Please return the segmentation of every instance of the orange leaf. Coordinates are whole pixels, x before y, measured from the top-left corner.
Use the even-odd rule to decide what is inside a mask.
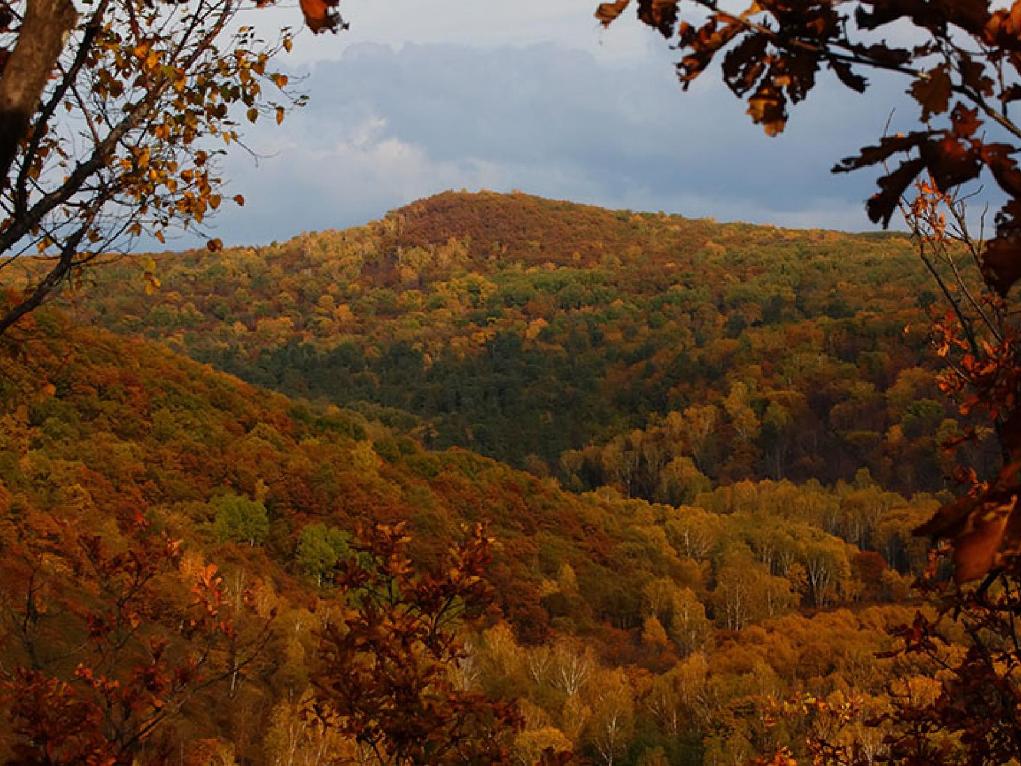
[[[993,567],[1000,548],[1010,511],[1003,508],[988,509],[970,520],[970,529],[956,539],[954,545],[955,579],[959,582],[965,582],[981,578]]]
[[[606,2],[599,4],[595,15],[598,21],[605,26],[607,26],[617,19],[629,4],[630,0],[617,0],[614,2]]]
[[[306,23],[313,33],[317,34],[323,31],[335,31],[342,26],[336,8],[339,4],[339,0],[300,0],[301,9],[305,17]]]

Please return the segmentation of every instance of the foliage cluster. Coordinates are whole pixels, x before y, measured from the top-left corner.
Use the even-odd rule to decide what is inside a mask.
[[[415,571],[449,571],[444,553],[460,536],[461,525],[487,519],[496,541],[485,579],[495,596],[485,632],[437,661],[465,693],[529,701],[507,754],[523,763],[552,747],[597,762],[636,762],[663,747],[674,763],[698,762],[708,752],[746,752],[757,735],[764,694],[810,690],[821,695],[863,688],[824,646],[850,624],[863,645],[849,654],[865,665],[877,697],[890,669],[870,655],[882,637],[872,628],[904,621],[908,581],[925,564],[925,551],[909,530],[931,514],[937,500],[885,493],[862,472],[855,482],[834,486],[746,481],[700,493],[688,507],[653,505],[608,489],[580,496],[462,449],[428,452],[406,436],[355,412],[304,404],[254,388],[147,342],[76,328],[66,316],[40,314],[3,356],[0,492],[5,552],[53,522],[89,530],[114,549],[131,550],[135,522],[184,546],[154,592],[144,591],[145,608],[173,621],[167,600],[188,609],[188,578],[215,562],[218,593],[259,649],[242,668],[230,663],[230,647],[217,649],[218,684],[168,711],[176,723],[153,748],[195,743],[188,757],[201,759],[210,747],[256,763],[278,763],[288,749],[312,763],[326,751],[358,753],[358,731],[315,724],[318,636],[338,615],[333,600],[376,579],[350,532],[362,524],[407,522]],[[60,683],[74,685],[73,635],[57,627],[83,618],[54,609],[39,670]],[[652,693],[699,663],[714,706],[701,712],[689,706],[657,713]],[[4,667],[25,665],[17,630],[23,603],[14,573],[4,578]],[[50,579],[48,596],[85,603],[81,584]],[[762,654],[771,670],[747,653],[768,635],[782,637],[788,648]],[[487,648],[501,634],[517,664],[494,665]],[[68,553],[28,557],[52,579]],[[330,651],[352,651],[342,630]],[[2,746],[18,747],[18,728],[11,728]],[[603,686],[620,690],[600,702]]]
[[[885,487],[908,493],[942,489],[949,459],[937,446],[968,425],[941,397],[927,344],[933,294],[906,238],[801,232],[592,208],[522,195],[447,193],[412,205],[362,229],[308,235],[270,247],[155,258],[163,289],[149,298],[138,262],[108,268],[76,310],[115,329],[161,338],[179,350],[259,384],[357,409],[409,429],[428,447],[462,446],[585,491],[609,484],[628,496],[675,503],[690,499],[705,483],[757,479],[848,481],[863,466]],[[981,473],[989,473],[998,456],[982,444],[964,447]]]

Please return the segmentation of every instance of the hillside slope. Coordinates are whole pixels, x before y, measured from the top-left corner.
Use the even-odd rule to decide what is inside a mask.
[[[908,530],[935,507],[932,498],[903,499],[865,480],[834,488],[751,481],[701,494],[695,507],[678,508],[622,498],[612,490],[581,496],[462,449],[434,452],[355,412],[301,403],[239,381],[149,342],[82,328],[64,315],[41,314],[0,349],[0,552],[4,552],[0,654],[4,668],[25,660],[11,616],[19,614],[19,549],[48,530],[78,524],[116,550],[138,519],[183,541],[191,570],[214,561],[236,599],[254,591],[262,609],[275,613],[270,640],[238,690],[216,687],[191,701],[178,728],[180,742],[219,741],[245,763],[273,763],[282,737],[302,721],[296,704],[305,694],[321,613],[338,595],[301,554],[301,537],[316,524],[350,533],[360,522],[409,520],[419,567],[434,566],[439,551],[468,521],[486,521],[499,544],[489,575],[499,597],[487,631],[474,641],[479,673],[468,682],[530,705],[529,729],[518,744],[527,753],[535,731],[554,732],[580,753],[598,753],[601,692],[612,682],[631,711],[631,732],[617,744],[635,754],[665,748],[674,763],[691,763],[705,752],[740,753],[765,697],[747,707],[756,687],[811,688],[823,694],[853,681],[864,692],[879,694],[888,667],[870,654],[888,644],[881,628],[911,614],[896,606],[870,606],[903,599],[909,574],[924,565],[925,552]],[[709,709],[687,697],[670,702],[690,720],[682,735],[648,705],[683,679],[712,689]],[[53,612],[40,619],[54,622],[54,672],[72,675],[75,633],[60,627],[71,617]],[[265,516],[265,526],[243,531],[229,512],[240,507]],[[37,575],[58,574],[69,551],[57,550],[37,564]],[[833,641],[846,646],[846,659],[819,660],[822,645],[831,658]],[[568,689],[556,667],[584,669]],[[0,734],[0,754],[13,734]],[[93,599],[85,585],[76,599]]]
[[[904,237],[798,231],[608,210],[522,195],[445,193],[410,205],[360,229],[309,234],[270,247],[160,256],[151,264],[128,260],[104,270],[78,307],[79,315],[121,332],[142,333],[255,383],[371,413],[411,432],[428,447],[462,446],[582,490],[610,484],[629,496],[675,503],[689,500],[709,483],[754,479],[848,481],[864,466],[882,485],[905,492],[943,488],[946,463],[931,435],[949,436],[962,427],[937,392],[925,335],[926,309],[936,298]],[[154,296],[145,294],[147,268],[163,283]]]

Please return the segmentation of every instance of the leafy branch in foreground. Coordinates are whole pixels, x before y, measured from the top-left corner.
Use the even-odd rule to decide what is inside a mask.
[[[0,540],[4,554],[0,574],[4,583],[0,606],[1,638],[15,662],[0,673],[14,745],[12,762],[20,764],[126,764],[161,760],[171,724],[196,695],[231,678],[236,680],[260,653],[268,638],[272,616],[259,618],[244,604],[239,611],[225,600],[222,577],[213,563],[189,572],[182,564],[182,543],[157,533],[141,520],[133,522],[116,544],[80,530],[75,524],[40,513],[28,534]]]
[[[320,666],[313,678],[319,715],[325,724],[355,740],[369,761],[381,764],[487,764],[510,763],[510,737],[521,725],[515,705],[491,700],[480,692],[458,684],[455,669],[468,658],[459,630],[464,624],[479,620],[492,604],[491,588],[482,578],[491,554],[492,540],[476,525],[466,540],[452,547],[437,573],[416,573],[408,554],[409,537],[404,524],[376,526],[361,533],[353,555],[339,565],[338,583],[345,600],[329,615],[320,643]]]
[[[240,125],[271,115],[279,124],[288,110],[305,100],[290,89],[287,76],[271,68],[271,61],[293,46],[293,34],[285,27],[276,40],[262,41],[250,26],[240,25],[242,11],[273,4],[270,0],[189,1],[99,0],[78,11],[68,0],[27,0],[0,3],[0,250],[0,335],[104,255],[127,251],[144,235],[164,242],[167,231],[199,226],[222,204],[224,180],[216,172],[216,159],[241,142]],[[336,11],[338,0],[301,0],[306,23],[315,32],[344,27]],[[14,266],[25,256],[38,256],[16,275]],[[221,242],[211,238],[209,248],[218,250]],[[242,195],[233,195],[234,203],[245,204]]]

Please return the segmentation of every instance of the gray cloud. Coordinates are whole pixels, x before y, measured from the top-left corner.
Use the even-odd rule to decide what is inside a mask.
[[[228,242],[260,242],[288,237],[300,231],[359,224],[416,198],[450,188],[518,190],[604,205],[791,225],[866,229],[862,201],[872,192],[874,175],[833,176],[829,172],[832,163],[881,134],[890,108],[900,107],[905,125],[917,117],[900,94],[901,82],[880,81],[866,98],[826,81],[806,104],[796,107],[791,125],[782,137],[770,140],[744,116],[744,106],[715,81],[698,82],[689,93],[681,93],[663,46],[629,47],[629,55],[605,55],[550,42],[527,46],[471,47],[449,43],[386,45],[363,43],[347,47],[338,59],[312,62],[305,84],[313,103],[276,130],[258,129],[248,142],[267,157],[256,166],[243,154],[228,161],[227,175],[250,202],[246,208],[221,215],[216,232]]]

